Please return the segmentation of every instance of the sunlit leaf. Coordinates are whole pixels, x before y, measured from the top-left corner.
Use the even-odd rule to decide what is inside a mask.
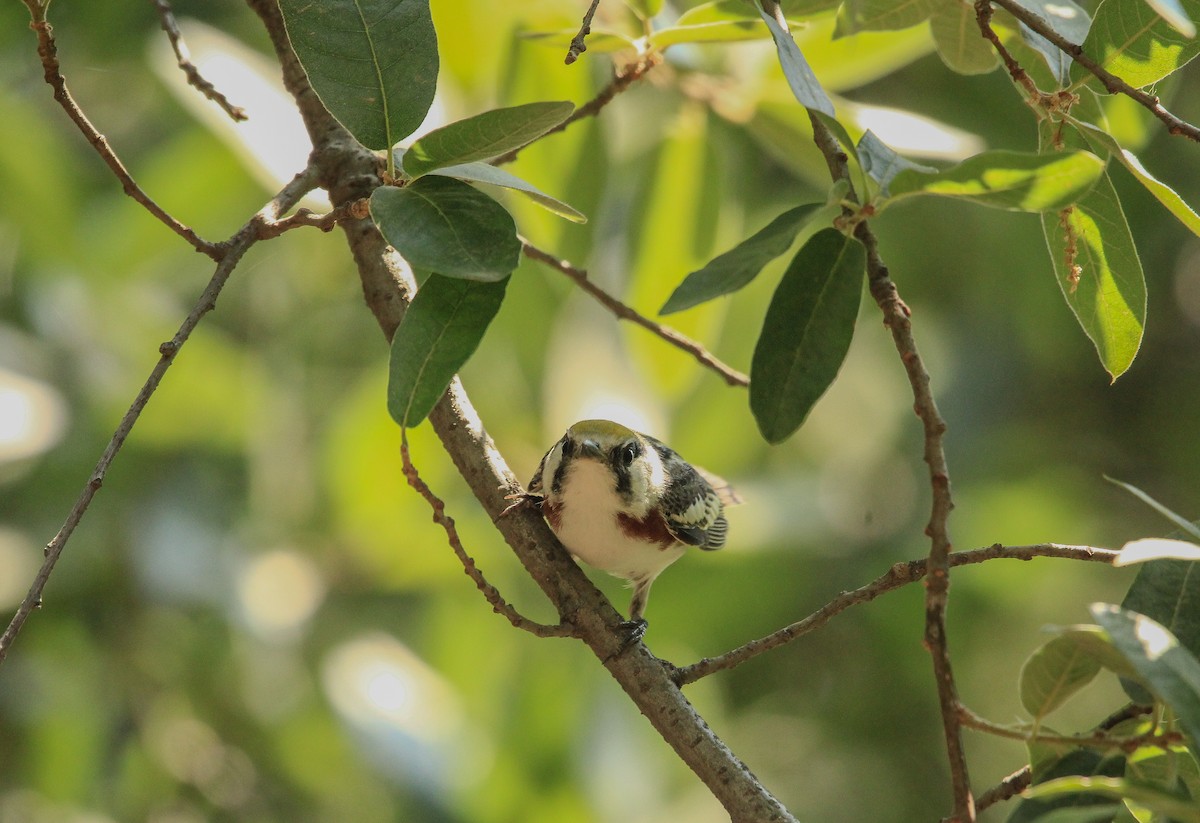
[[[371,198],[371,214],[387,241],[412,265],[451,277],[490,281],[500,280],[512,272],[519,261],[521,246],[512,217],[499,203],[466,183],[447,177],[429,176],[402,188],[388,186],[376,189]]]
[[[1200,823],[1200,807],[1188,799],[1117,777],[1068,776],[1055,779],[1026,789],[1025,796],[1038,799],[1058,797],[1062,795],[1091,794],[1099,797],[1131,801],[1150,810],[1161,814],[1178,823]]]
[[[992,46],[981,34],[973,6],[968,3],[954,2],[948,6],[941,6],[930,18],[930,25],[939,55],[947,67],[960,74],[971,75],[992,72],[999,64],[999,59]]]
[[[897,174],[907,168],[926,173],[937,173],[936,169],[907,160],[889,147],[872,132],[869,130],[864,133],[857,146],[857,155],[865,171],[879,185],[881,194],[888,196],[890,183]]]
[[[1187,38],[1195,38],[1197,33],[1194,21],[1190,19],[1180,0],[1145,0],[1150,7],[1155,11],[1176,31]]]
[[[1106,799],[1083,793],[1055,793],[1048,797],[1037,797],[1022,800],[1007,819],[1007,823],[1041,823],[1055,819],[1061,823],[1091,823],[1095,821],[1111,822],[1120,806]],[[1059,778],[1086,775],[1121,776],[1124,771],[1124,757],[1105,757],[1094,751],[1076,748],[1056,758],[1039,758],[1034,756],[1034,751],[1040,744],[1030,742],[1035,787]]]
[[[769,29],[776,46],[780,64],[788,84],[797,100],[808,109],[821,112],[834,117],[834,107],[791,35],[781,27],[775,19],[763,12],[762,17]]]
[[[448,166],[433,170],[430,174],[499,186],[519,192],[549,211],[575,223],[587,223],[586,216],[567,204],[543,192],[528,182],[502,169],[483,162],[473,162],[459,165]]]
[[[662,10],[663,0],[625,0],[626,4],[642,19],[647,20],[656,16]]]
[[[656,31],[648,38],[649,45],[661,50],[673,45],[685,43],[730,42],[770,38],[770,32],[760,19],[754,20],[738,20],[670,26]]]
[[[1113,562],[1113,566],[1126,566],[1155,560],[1170,559],[1192,561],[1200,560],[1200,546],[1190,542],[1161,538],[1145,538],[1128,542],[1123,546],[1119,555]]]
[[[1025,662],[1020,672],[1019,689],[1022,705],[1035,719],[1040,719],[1063,704],[1077,691],[1092,681],[1101,669],[1100,663],[1079,644],[1068,637],[1060,636],[1052,639],[1035,651]]]
[[[790,247],[799,230],[823,204],[806,204],[791,209],[778,216],[766,226],[730,250],[720,255],[698,270],[691,272],[675,290],[660,311],[660,315],[677,312],[740,289],[752,281],[766,264],[784,253]]]
[[[1170,706],[1183,729],[1190,737],[1193,745],[1200,740],[1200,663],[1165,626],[1146,616],[1111,604],[1096,603],[1090,608],[1093,616],[1158,697]],[[1200,816],[1200,808],[1195,808],[1196,813]]]
[[[1122,148],[1115,138],[1106,132],[1089,123],[1073,121],[1075,125],[1093,146],[1105,150],[1125,166],[1138,181],[1148,191],[1174,216],[1195,235],[1200,236],[1200,215],[1187,204],[1180,195],[1145,169],[1138,157],[1131,152]]]
[[[437,45],[428,0],[280,0],[290,41],[308,76],[309,81],[325,106],[362,144],[373,150],[387,149],[420,126],[434,99],[439,64]]]
[[[500,308],[508,281],[482,282],[444,277],[434,274],[421,286],[393,336],[387,396],[389,413],[402,427],[416,426],[426,417],[445,391],[453,377],[477,348],[490,322]]]
[[[1068,303],[1083,329],[1095,346],[1102,364],[1114,380],[1129,368],[1140,346],[1145,321],[1146,291],[1142,266],[1115,189],[1105,173],[1085,198],[1058,213],[1043,213],[1042,222],[1057,280]]]
[[[930,194],[967,199],[980,204],[1004,209],[1037,212],[1055,209],[1071,203],[1086,193],[1103,173],[1105,164],[1091,152],[1082,151],[1050,155],[996,150],[978,154],[951,168],[938,172],[910,169],[899,172],[890,185],[892,198],[923,194]]]
[[[801,425],[811,409],[835,378],[849,347],[860,302],[866,259],[865,248],[857,240],[832,229],[825,229],[813,235],[797,253],[776,290],[766,314],[761,335],[757,342],[751,366],[750,405],[764,439],[775,444],[787,438]]]
[[[1097,10],[1087,37],[1082,46],[1085,53],[1094,59],[1107,71],[1120,77],[1132,86],[1140,88],[1156,82],[1174,72],[1200,54],[1200,39],[1184,36],[1144,0],[1104,0]],[[1183,18],[1200,19],[1200,0],[1180,0]],[[1092,76],[1077,63],[1071,70],[1071,77],[1077,83],[1086,81]]]
[[[939,7],[939,0],[848,0],[843,3],[839,13],[835,36],[843,36],[862,31],[887,31],[904,29],[926,21]]]
[[[555,127],[572,114],[574,107],[570,102],[537,102],[512,107],[492,110],[455,122],[426,134],[412,144],[404,154],[404,171],[412,177],[417,177],[439,168],[492,158],[525,145]]]

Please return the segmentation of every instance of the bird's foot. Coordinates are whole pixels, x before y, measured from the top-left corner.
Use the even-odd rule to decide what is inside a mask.
[[[618,625],[618,631],[625,634],[620,646],[611,654],[603,660],[601,664],[606,664],[627,651],[642,640],[645,634],[648,624],[646,620],[640,618],[636,620],[621,621]]]
[[[495,518],[498,520],[523,507],[529,505],[540,505],[543,500],[543,495],[526,492],[519,492],[506,495],[503,499],[513,501]]]

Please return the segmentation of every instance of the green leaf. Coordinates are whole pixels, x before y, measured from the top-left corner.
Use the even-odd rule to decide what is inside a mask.
[[[881,194],[888,197],[890,183],[898,173],[906,169],[912,169],[920,172],[937,174],[937,170],[905,159],[888,146],[868,129],[863,135],[856,148],[856,153],[865,172],[879,184]]]
[[[385,238],[412,265],[451,277],[488,281],[500,280],[512,272],[518,264],[521,248],[513,219],[499,203],[465,183],[448,177],[430,176],[416,181],[405,187],[383,187],[376,189],[371,198],[371,214]]]
[[[1095,60],[1106,70],[1138,88],[1152,84],[1174,72],[1200,54],[1200,40],[1182,35],[1144,0],[1104,0],[1098,8],[1087,37],[1082,45],[1084,52]],[[1183,18],[1200,19],[1200,0],[1181,0]],[[1088,81],[1092,77],[1082,66],[1074,65],[1070,75],[1077,85]]]
[[[832,102],[818,81],[790,33],[782,29],[776,20],[760,10],[762,18],[768,26],[777,49],[780,64],[789,86],[797,100],[808,109],[821,112],[832,118],[835,114]]]
[[[1086,37],[1091,24],[1091,18],[1085,10],[1071,0],[1017,0],[1021,6],[1041,17],[1059,34],[1072,43],[1081,43]],[[1070,79],[1070,72],[1073,60],[1060,49],[1041,35],[1028,28],[1024,23],[1019,23],[1021,38],[1042,56],[1059,85],[1066,86]]]
[[[476,350],[489,324],[500,308],[509,279],[488,283],[449,278],[434,273],[421,286],[407,311],[392,340],[387,400],[389,413],[403,427],[413,427],[425,418],[444,393],[454,375]]]
[[[732,20],[686,25],[678,24],[658,30],[651,34],[648,40],[650,46],[662,51],[672,45],[687,43],[728,42],[763,39],[771,36],[770,31],[761,20]]]
[[[437,41],[427,0],[280,0],[289,39],[313,87],[327,109],[368,149],[386,150],[420,126],[433,101],[439,67]]]
[[[662,10],[663,0],[625,0],[626,3],[640,19],[647,20],[656,16]]]
[[[1011,210],[1038,212],[1062,208],[1086,194],[1104,172],[1104,162],[1088,151],[1053,154],[1038,154],[997,150],[980,153],[942,172],[929,172],[913,169],[903,170],[893,178],[890,188],[893,199],[913,195],[930,194],[967,199],[982,205]]]
[[[1197,33],[1195,24],[1189,17],[1179,0],[1146,0],[1147,4],[1177,32],[1187,38],[1195,38]]]
[[[948,6],[941,6],[930,16],[930,26],[939,56],[947,67],[960,74],[967,75],[985,74],[994,70],[1000,63],[999,58],[989,42],[982,37],[974,9],[970,4],[956,2]]]
[[[750,393],[750,408],[766,441],[778,444],[799,428],[813,406],[835,378],[849,347],[860,302],[866,259],[865,248],[856,240],[830,228],[814,234],[796,255],[772,297],[752,359]]]
[[[1110,637],[1117,648],[1130,662],[1157,696],[1171,708],[1185,733],[1190,737],[1193,747],[1200,739],[1200,663],[1165,626],[1147,616],[1109,604],[1097,603],[1090,606],[1093,616]]]
[[[450,124],[430,132],[413,143],[404,153],[404,171],[414,178],[439,168],[492,158],[525,145],[559,125],[573,113],[575,107],[569,102],[551,102],[533,103],[488,111]]]
[[[1091,124],[1073,120],[1071,121],[1094,148],[1098,147],[1106,151],[1124,165],[1138,181],[1144,187],[1173,215],[1188,229],[1195,235],[1200,236],[1200,215],[1188,205],[1178,193],[1152,175],[1132,152],[1123,149],[1116,139],[1106,132]]]
[[[1175,823],[1200,823],[1200,807],[1190,800],[1117,777],[1098,777],[1072,776],[1057,779],[1026,789],[1025,796],[1033,798],[1054,798],[1063,795],[1090,794],[1120,800],[1128,800],[1171,819]]]
[[[1069,637],[1059,635],[1039,648],[1024,662],[1019,677],[1019,692],[1023,706],[1035,719],[1039,720],[1062,704],[1081,688],[1091,682],[1101,669],[1100,663],[1079,644]]]
[[[1105,476],[1106,480],[1122,488],[1149,506],[1181,530],[1195,538],[1200,539],[1200,528],[1155,499],[1139,488],[1119,480]]]
[[[1163,559],[1149,562],[1143,565],[1123,600],[1122,607],[1163,623],[1192,654],[1200,654],[1200,567],[1196,562],[1173,559]]]
[[[660,314],[668,314],[686,309],[715,298],[739,290],[752,281],[767,263],[786,252],[794,241],[798,232],[823,204],[813,203],[792,208],[778,216],[762,229],[733,248],[715,258],[702,268],[692,272],[681,282],[660,310]]]
[[[499,186],[519,192],[553,213],[575,223],[587,223],[586,216],[569,205],[543,192],[528,182],[504,170],[485,163],[476,162],[445,167],[434,170],[430,174]]]
[[[1071,793],[1056,793],[1049,797],[1023,800],[1008,818],[1008,823],[1039,823],[1048,819],[1050,814],[1067,814],[1066,820],[1074,821],[1069,812],[1081,810],[1097,814],[1095,818],[1084,816],[1083,820],[1111,821],[1120,806],[1091,795],[1075,792]],[[1099,753],[1084,749],[1074,749],[1051,763],[1039,762],[1034,769],[1034,787],[1059,778],[1081,775],[1102,775],[1110,777],[1120,776],[1124,772],[1125,762],[1123,757],[1102,757]]]
[[[1042,223],[1059,285],[1072,311],[1096,348],[1102,364],[1114,380],[1129,368],[1140,346],[1145,321],[1146,291],[1143,269],[1116,192],[1106,172],[1084,199],[1056,214],[1042,214]]]
[[[928,19],[939,7],[939,0],[848,0],[843,3],[838,15],[835,37],[845,36],[861,31],[890,31],[903,29],[918,25]]]

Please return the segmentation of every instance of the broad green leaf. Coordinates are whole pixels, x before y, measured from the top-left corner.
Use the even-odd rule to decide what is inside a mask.
[[[1138,679],[1138,673],[1115,647],[1107,634],[1097,625],[1076,625],[1062,628],[1060,637],[1065,644],[1072,645],[1091,658],[1104,668],[1120,677]]]
[[[980,204],[1003,209],[1036,212],[1057,209],[1074,202],[1088,192],[1104,172],[1104,162],[1090,152],[1082,151],[1057,154],[1038,154],[996,150],[980,153],[942,172],[929,172],[912,169],[901,171],[893,178],[890,188],[893,199],[911,195],[930,194],[967,199]]]
[[[474,162],[458,165],[448,166],[433,170],[430,174],[437,175],[498,186],[519,192],[551,212],[575,223],[587,223],[586,216],[567,204],[543,192],[528,182],[500,168],[481,162]]]
[[[1177,637],[1182,644],[1194,654],[1200,654],[1200,566],[1195,562],[1176,559],[1161,559],[1151,561],[1141,566],[1122,603],[1123,608],[1144,615],[1161,623]]]
[[[1125,765],[1124,757],[1104,757],[1097,752],[1085,749],[1073,749],[1060,757],[1049,761],[1032,756],[1035,744],[1030,744],[1034,776],[1034,787],[1060,778],[1081,775],[1101,775],[1109,777],[1117,777],[1123,774]],[[1008,823],[1042,823],[1050,815],[1082,810],[1096,814],[1095,819],[1085,815],[1084,820],[1112,821],[1119,805],[1091,795],[1081,793],[1059,794],[1050,797],[1022,800],[1008,819]],[[1073,820],[1069,814],[1065,820]]]
[[[1082,45],[1084,53],[1096,60],[1104,69],[1138,88],[1152,84],[1174,72],[1200,54],[1200,39],[1182,35],[1144,0],[1104,0],[1098,8],[1087,37]],[[1184,18],[1200,19],[1200,0],[1180,0]],[[1070,75],[1077,85],[1087,81],[1092,77],[1081,65],[1074,65]]]
[[[1091,682],[1101,669],[1100,663],[1070,637],[1060,636],[1052,639],[1038,649],[1024,662],[1019,677],[1019,692],[1023,706],[1035,719],[1039,720],[1062,704],[1081,688]]]
[[[1109,604],[1097,603],[1090,606],[1093,616],[1110,637],[1115,645],[1130,662],[1155,694],[1171,708],[1184,732],[1190,737],[1193,747],[1200,739],[1200,663],[1165,626],[1147,616]],[[1195,811],[1200,815],[1200,806]]]
[[[1117,777],[1070,776],[1057,779],[1031,787],[1025,791],[1025,796],[1037,799],[1058,797],[1064,795],[1090,794],[1099,797],[1131,801],[1152,811],[1167,817],[1176,823],[1200,823],[1200,806],[1185,798]]]
[[[647,20],[653,18],[662,10],[663,0],[625,0],[626,4],[635,12],[640,19]]]
[[[757,5],[751,0],[713,0],[695,6],[683,12],[676,21],[675,25],[682,26],[704,25],[713,23],[750,21],[761,24],[761,18]],[[786,18],[792,20],[830,10],[835,9],[841,0],[786,0],[780,4]]]
[[[833,37],[837,21],[833,15],[823,15],[806,21],[804,26],[793,29],[793,37],[826,91],[831,93],[856,89],[873,81],[890,75],[933,51],[935,45],[928,26],[917,26],[897,32],[863,31],[847,36]],[[838,112],[844,114],[840,100]]]
[[[1103,366],[1114,380],[1129,368],[1140,346],[1145,321],[1146,291],[1143,269],[1116,192],[1106,172],[1087,196],[1058,213],[1044,213],[1041,218],[1057,279],[1067,302],[1084,330],[1095,346]]]
[[[790,33],[782,29],[775,19],[762,12],[762,18],[768,26],[777,49],[780,64],[789,86],[797,100],[808,109],[821,112],[832,118],[835,114],[832,102],[820,84]]]
[[[427,0],[279,0],[289,38],[314,90],[326,107],[367,149],[386,150],[419,127],[430,107],[435,93],[439,62],[436,37]]]
[[[756,345],[751,367],[750,406],[763,437],[769,442],[780,443],[798,429],[818,399],[832,383],[849,348],[860,301],[866,261],[865,248],[856,240],[830,228],[814,234],[797,253],[777,288],[766,313],[763,328]]]
[[[1017,0],[1021,6],[1041,17],[1059,34],[1072,43],[1082,43],[1086,37],[1091,24],[1091,18],[1085,10],[1071,0]],[[1042,56],[1058,84],[1062,86],[1068,85],[1073,60],[1060,49],[1045,38],[1027,27],[1024,23],[1019,23],[1021,38]]]
[[[371,198],[371,213],[383,236],[412,265],[451,277],[488,281],[502,280],[515,269],[519,261],[521,247],[512,218],[499,203],[464,182],[446,177],[430,176],[416,181],[405,187],[383,187],[376,189]]]
[[[1073,120],[1072,122],[1093,147],[1101,148],[1122,163],[1138,181],[1144,187],[1188,229],[1195,235],[1200,236],[1200,215],[1187,204],[1178,193],[1152,175],[1141,163],[1138,157],[1131,152],[1122,148],[1116,139],[1106,132],[1091,124]]]
[[[940,6],[939,0],[845,0],[839,12],[835,37],[845,36],[861,31],[893,31],[918,25],[928,19]]]
[[[662,51],[670,46],[685,43],[732,42],[770,38],[770,30],[759,20],[738,20],[682,25],[678,24],[655,31],[648,39],[649,45]]]
[[[413,143],[404,154],[404,171],[414,178],[439,168],[492,158],[525,145],[560,124],[574,112],[574,106],[569,102],[538,102],[488,111],[456,122],[430,132]]]
[[[1161,538],[1144,538],[1138,540],[1127,542],[1122,548],[1118,557],[1114,560],[1113,565],[1119,567],[1165,559],[1192,561],[1200,560],[1200,545],[1185,541]]]
[[[1147,4],[1155,11],[1177,32],[1188,38],[1195,38],[1197,34],[1195,23],[1188,16],[1180,0],[1146,0]]]
[[[926,173],[937,173],[936,169],[909,161],[890,148],[871,131],[867,130],[863,135],[856,148],[856,153],[865,172],[878,183],[881,194],[888,197],[890,184],[895,175],[907,168]]]
[[[939,55],[946,66],[957,73],[965,75],[985,74],[994,70],[1001,63],[992,46],[981,34],[974,9],[970,4],[957,1],[948,6],[940,6],[930,18],[930,27]]]
[[[450,278],[433,273],[420,287],[392,340],[387,400],[389,413],[403,427],[414,427],[426,417],[444,393],[452,378],[477,348],[489,324],[500,308],[508,281],[482,282]]]
[[[1193,753],[1185,746],[1177,745],[1164,749],[1158,746],[1146,745],[1132,752],[1127,758],[1126,777],[1133,782],[1175,792],[1184,791],[1194,799],[1200,799],[1200,764]]]
[[[659,314],[668,314],[686,309],[715,298],[739,290],[753,280],[767,263],[786,252],[803,226],[822,205],[813,203],[795,207],[778,216],[762,229],[733,248],[713,259],[701,269],[691,272],[674,291],[660,310]]]

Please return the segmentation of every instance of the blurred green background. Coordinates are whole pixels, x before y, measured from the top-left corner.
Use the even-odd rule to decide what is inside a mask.
[[[0,674],[0,821],[523,821],[719,821],[727,816],[642,719],[582,645],[518,633],[484,604],[399,470],[399,433],[385,411],[387,346],[366,307],[341,235],[298,230],[252,250],[148,407]],[[654,652],[681,665],[772,631],[905,559],[923,556],[929,496],[909,388],[875,305],[867,301],[842,375],[795,438],[770,448],[757,435],[744,394],[640,330],[620,325],[556,273],[525,262],[513,277],[505,306],[462,378],[494,438],[522,478],[567,425],[584,416],[614,415],[668,441],[689,459],[731,479],[749,502],[732,512],[729,550],[682,559],[653,588],[648,641]],[[909,306],[944,416],[957,507],[950,523],[956,548],[1047,541],[1113,546],[1169,528],[1100,475],[1124,478],[1192,518],[1200,475],[1200,244],[1119,168],[1114,170],[1150,288],[1147,336],[1133,369],[1112,387],[1058,292],[1037,218],[925,199],[893,208],[874,222],[884,256]],[[131,202],[49,96],[20,3],[0,8],[0,606],[11,614],[118,420],[210,275],[212,266]],[[506,200],[528,240],[588,268],[595,280],[651,316],[684,275],[793,204],[824,199],[828,184],[766,43],[672,48],[669,61],[593,119],[525,151],[511,169],[592,217],[577,227],[516,199]],[[941,734],[922,629],[921,588],[915,585],[840,616],[821,632],[687,689],[712,726],[801,820],[935,821],[950,808]],[[180,0],[174,5],[201,69],[252,117],[238,129],[181,82],[148,2],[58,3],[51,8],[67,83],[144,188],[169,211],[213,241],[231,235],[305,159],[257,21],[235,0]],[[1016,673],[1046,624],[1086,622],[1088,602],[1120,600],[1133,572],[1058,560],[996,562],[955,573],[949,619],[960,693],[971,708],[1001,723],[1020,718]],[[944,69],[924,28],[828,43],[827,31],[804,48],[845,112],[891,106],[931,118],[956,151],[1035,148],[1035,122],[1002,73],[963,78]],[[561,52],[518,33],[577,27],[583,3],[433,2],[443,63],[436,117],[454,119],[495,106],[558,98],[584,103],[609,79],[612,61],[595,49],[567,68]],[[552,620],[551,610],[479,511],[426,425],[413,433],[414,458],[490,580],[531,617]],[[669,319],[745,371],[782,259],[739,295]],[[1134,112],[1117,111],[1146,164],[1194,205],[1200,202],[1200,152]],[[1021,745],[967,733],[977,792],[1022,765]],[[1052,719],[1060,731],[1083,730],[1122,702],[1115,683],[1099,683]],[[1186,120],[1200,120],[1195,67],[1159,89]],[[876,129],[895,146],[907,136],[934,145],[911,125]],[[599,27],[627,26],[626,11],[606,1]],[[624,610],[622,583],[592,575]]]

